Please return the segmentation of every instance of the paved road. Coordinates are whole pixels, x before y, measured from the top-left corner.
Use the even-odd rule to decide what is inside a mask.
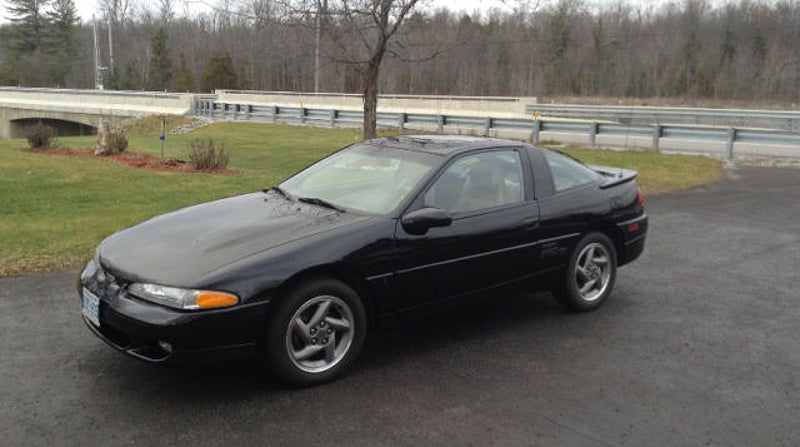
[[[573,315],[562,312],[546,294],[503,297],[449,314],[420,318],[370,342],[354,373],[335,383],[307,390],[287,390],[246,363],[161,368],[143,364],[116,353],[89,334],[80,319],[72,272],[0,279],[0,445],[380,445],[726,445],[800,445],[800,290],[797,286],[800,252],[800,169],[738,168],[730,179],[698,191],[648,199],[652,230],[643,259],[621,270],[616,291],[605,307],[593,314]]]

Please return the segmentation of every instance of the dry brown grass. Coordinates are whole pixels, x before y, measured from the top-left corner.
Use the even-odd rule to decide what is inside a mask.
[[[91,257],[91,253],[88,253],[84,256],[73,256],[55,255],[39,256],[13,260],[4,260],[0,261],[0,277],[27,275],[38,273],[44,273],[54,271],[75,270],[80,269],[85,265]]]

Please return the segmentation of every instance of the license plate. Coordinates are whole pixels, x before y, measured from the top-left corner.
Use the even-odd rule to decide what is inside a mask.
[[[85,288],[84,287],[82,295],[82,313],[84,317],[94,325],[99,327],[100,325],[99,315],[100,299],[95,295]]]

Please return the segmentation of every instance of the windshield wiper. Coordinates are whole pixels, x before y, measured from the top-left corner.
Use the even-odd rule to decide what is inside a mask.
[[[313,204],[325,207],[341,212],[346,212],[345,210],[323,199],[315,197],[303,197],[296,199],[299,201],[305,203]]]
[[[289,200],[292,200],[292,198],[289,193],[288,193],[280,187],[278,186],[274,186],[271,188],[270,189],[277,192]]]

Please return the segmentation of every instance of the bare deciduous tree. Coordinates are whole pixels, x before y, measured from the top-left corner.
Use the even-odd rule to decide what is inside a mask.
[[[420,0],[316,0],[315,6],[323,32],[333,45],[333,49],[328,56],[339,62],[350,66],[355,69],[360,78],[363,97],[364,125],[364,139],[376,138],[378,87],[380,69],[390,42],[395,36],[409,14]]]
[[[97,4],[104,17],[111,22],[114,27],[118,27],[120,24],[124,23],[130,19],[130,15],[132,8],[131,0],[98,0]]]

